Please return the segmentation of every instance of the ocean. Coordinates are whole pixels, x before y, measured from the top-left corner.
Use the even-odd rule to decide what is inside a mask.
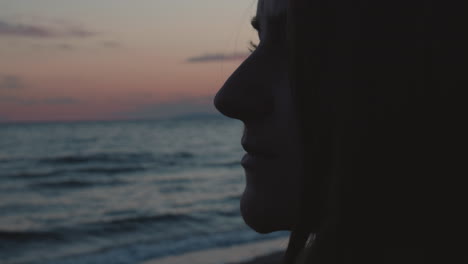
[[[285,237],[287,233],[279,232],[267,235],[257,234],[245,225],[239,212],[239,202],[245,182],[240,160],[243,154],[240,142],[242,131],[242,122],[218,116],[194,116],[152,121],[126,121],[0,124],[0,264],[92,264],[96,263],[135,264],[151,260],[155,262],[173,257],[192,256],[197,253],[225,249],[223,254],[231,254],[229,249],[252,243],[259,243]]]

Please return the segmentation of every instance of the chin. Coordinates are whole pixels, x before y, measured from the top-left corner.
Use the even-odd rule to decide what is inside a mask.
[[[255,192],[252,192],[246,188],[242,196],[240,206],[242,216],[245,223],[251,228],[258,233],[265,234],[277,231],[288,231],[292,230],[293,222],[294,217],[291,217],[291,207],[287,208],[283,208],[277,204],[274,200],[268,199],[268,196],[262,196]]]

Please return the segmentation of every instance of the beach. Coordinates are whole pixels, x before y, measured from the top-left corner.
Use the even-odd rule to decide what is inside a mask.
[[[284,254],[283,250],[278,252],[275,252],[267,255],[259,256],[249,261],[243,262],[238,264],[277,264],[281,263],[281,259]]]
[[[279,263],[287,244],[287,238],[282,238],[276,239],[227,247],[195,252],[179,256],[174,256],[163,258],[149,260],[142,263],[143,264],[184,264],[188,263],[193,264],[272,264]]]

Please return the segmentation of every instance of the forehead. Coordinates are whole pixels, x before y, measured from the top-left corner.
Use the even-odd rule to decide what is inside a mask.
[[[287,10],[288,0],[259,0],[257,10],[257,15],[262,16],[268,17],[273,16],[277,16],[286,13]]]

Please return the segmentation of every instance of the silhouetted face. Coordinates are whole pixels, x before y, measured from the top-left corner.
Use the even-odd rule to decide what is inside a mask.
[[[231,76],[217,94],[215,98],[215,105],[220,112],[227,116],[243,121],[245,128],[241,143],[247,153],[242,160],[246,176],[246,187],[241,200],[241,212],[246,223],[256,231],[263,233],[281,230],[290,230],[296,221],[301,191],[303,167],[302,157],[300,149],[301,139],[298,124],[294,110],[287,68],[288,63],[286,37],[286,20],[287,0],[260,0],[258,6],[255,26],[259,32],[260,42],[257,48]]]

